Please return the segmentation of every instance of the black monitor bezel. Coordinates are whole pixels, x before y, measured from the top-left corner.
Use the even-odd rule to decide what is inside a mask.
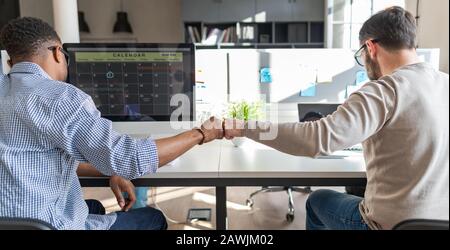
[[[195,121],[195,88],[196,84],[195,75],[195,45],[187,43],[63,43],[63,49],[69,52],[69,48],[93,48],[104,49],[106,50],[111,48],[138,49],[144,48],[151,49],[189,49],[191,56],[191,62],[192,68],[190,73],[191,83],[191,87],[193,95],[189,120],[191,122]],[[157,122],[166,122],[171,120],[171,116],[151,116],[152,120],[132,120],[128,117],[120,116],[101,116],[104,118],[110,120],[114,122],[150,122],[154,121]],[[68,73],[67,82],[70,83],[70,68],[68,68]]]

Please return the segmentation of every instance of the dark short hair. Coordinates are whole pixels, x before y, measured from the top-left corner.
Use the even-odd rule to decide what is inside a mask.
[[[370,39],[377,39],[379,43],[382,47],[390,50],[407,49],[412,49],[417,47],[417,28],[415,18],[411,13],[400,7],[391,7],[379,12],[366,21],[360,31],[359,37],[361,44]]]
[[[42,46],[49,42],[57,42],[61,43],[61,40],[55,30],[47,23],[38,18],[26,17],[11,20],[5,25],[0,32],[0,44],[7,52],[12,59],[29,59],[29,58],[37,55]]]

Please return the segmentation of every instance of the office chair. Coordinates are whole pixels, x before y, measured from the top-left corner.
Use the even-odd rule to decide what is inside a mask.
[[[0,230],[56,230],[54,227],[47,223],[39,220],[34,219],[12,218],[0,218]]]
[[[412,219],[414,220],[410,220],[404,221],[400,223],[393,228],[393,230],[449,230],[449,221],[430,220],[420,219]]]
[[[256,191],[250,195],[246,202],[247,206],[252,207],[254,204],[253,197],[261,193],[279,192],[286,191],[288,195],[288,212],[286,215],[286,220],[291,223],[295,218],[295,213],[294,202],[292,192],[297,192],[301,193],[308,194],[312,192],[311,187],[302,187],[304,188],[290,186],[284,187],[270,187],[264,186],[260,190]],[[323,118],[323,115],[318,112],[308,112],[299,122],[305,122],[317,120]]]
[[[298,192],[308,194],[312,192],[311,188],[309,187],[300,188],[298,187],[270,187],[266,186],[259,189],[261,190],[256,191],[250,195],[246,202],[248,207],[253,207],[254,204],[253,197],[258,194],[262,193],[279,192],[286,191],[288,195],[288,212],[286,215],[286,219],[288,222],[292,222],[295,218],[295,213],[294,202],[292,192]]]

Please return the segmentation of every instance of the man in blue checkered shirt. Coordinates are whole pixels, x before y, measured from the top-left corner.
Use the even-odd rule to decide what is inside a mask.
[[[78,176],[111,176],[111,186],[123,210],[128,210],[133,203],[124,201],[121,192],[126,192],[133,198],[133,187],[130,180],[148,173],[155,173],[159,167],[167,164],[196,145],[223,138],[222,122],[218,119],[212,118],[200,127],[176,136],[155,141],[149,138],[139,140],[115,132],[110,121],[103,119],[89,96],[72,85],[63,82],[67,76],[67,59],[59,37],[52,27],[39,19],[31,18],[21,18],[10,21],[0,32],[0,45],[6,49],[11,58],[9,63],[12,68],[8,75],[0,75],[0,217],[37,219],[48,223],[57,229],[165,229],[167,225],[164,217],[160,211],[149,207],[104,215],[104,209],[98,201],[84,201]]]

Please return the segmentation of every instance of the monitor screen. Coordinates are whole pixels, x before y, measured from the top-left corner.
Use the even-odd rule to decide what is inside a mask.
[[[330,115],[336,111],[340,105],[341,104],[328,104],[314,103],[316,104],[310,103],[300,103],[298,105],[299,119],[300,121],[304,120],[307,115],[308,114],[312,113],[320,115],[321,117],[325,117],[329,115]]]
[[[184,103],[183,105],[190,105],[190,112],[188,116],[183,115],[178,118],[179,121],[194,120],[195,58],[194,46],[189,44],[64,44],[64,47],[69,54],[70,58],[68,81],[91,96],[102,116],[113,121],[169,121],[173,111],[179,108],[180,103],[174,106],[169,105],[173,95],[182,94],[189,100],[188,104]]]

